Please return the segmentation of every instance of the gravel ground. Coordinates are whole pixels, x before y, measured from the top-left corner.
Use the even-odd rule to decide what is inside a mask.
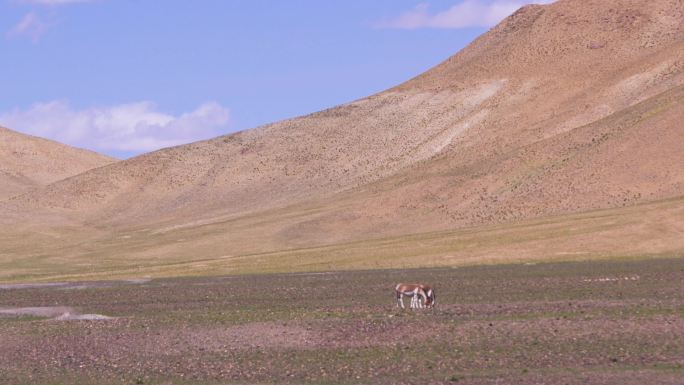
[[[684,259],[492,266],[447,269],[376,271],[83,283],[43,286],[5,285],[0,288],[0,384],[267,384],[271,383],[352,384],[683,384],[684,376]],[[399,310],[394,306],[393,287],[398,281],[419,281],[432,284],[437,290],[437,308],[427,310]]]

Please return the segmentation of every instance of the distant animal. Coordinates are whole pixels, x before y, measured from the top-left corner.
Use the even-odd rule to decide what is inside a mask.
[[[436,303],[436,295],[434,290],[431,286],[425,285],[420,285],[423,290],[425,294],[425,306],[429,308],[434,307]]]
[[[405,308],[403,301],[403,297],[406,296],[411,297],[410,308],[415,309],[413,308],[433,307],[435,303],[435,294],[434,289],[427,285],[421,284],[406,284],[400,283],[395,287],[395,291],[397,303],[397,307]]]

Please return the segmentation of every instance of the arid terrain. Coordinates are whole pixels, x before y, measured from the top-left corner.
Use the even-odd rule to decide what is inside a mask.
[[[326,110],[213,139],[155,151],[121,161],[0,128],[0,384],[540,384],[684,384],[684,0],[560,0],[551,4],[525,6],[438,66],[389,90]],[[437,308],[417,311],[396,309],[393,288],[399,282],[427,282],[437,289]]]
[[[52,141],[19,133],[0,126],[0,201],[28,192],[32,189],[76,175],[94,168],[113,163],[118,160],[89,151],[75,148]]]
[[[551,4],[525,6],[442,64],[392,89],[327,110],[214,139],[166,149],[106,165],[82,162],[83,172],[64,179],[30,184],[36,188],[10,187],[18,193],[0,202],[0,279],[12,281],[84,276],[129,276],[253,272],[256,265],[267,271],[302,271],[392,266],[397,257],[409,256],[402,247],[378,254],[371,249],[356,248],[349,257],[337,252],[338,259],[312,257],[311,250],[344,249],[349,245],[407,245],[413,257],[405,266],[459,265],[495,261],[535,259],[584,259],[629,256],[682,255],[684,232],[684,155],[681,139],[684,135],[684,4],[678,0],[561,0]],[[411,239],[494,233],[501,231],[521,235],[484,242],[449,242],[438,249]],[[591,227],[576,228],[578,216]]]
[[[56,284],[0,287],[0,384],[261,384],[281,383],[304,384],[533,384],[681,384],[684,373],[684,261],[680,259],[636,261],[504,265],[450,269],[386,270],[312,274],[269,275]],[[400,310],[395,307],[393,286],[404,279],[429,282],[437,288],[437,307],[426,310]]]

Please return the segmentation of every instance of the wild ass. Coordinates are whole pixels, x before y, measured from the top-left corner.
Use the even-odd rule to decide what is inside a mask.
[[[395,288],[397,307],[404,309],[403,296],[407,296],[411,297],[410,309],[417,308],[430,307],[434,306],[435,294],[433,289],[429,286],[421,284],[404,284],[400,283]],[[421,298],[423,302],[421,304]]]
[[[420,285],[423,290],[425,293],[426,297],[425,306],[429,308],[434,307],[436,302],[436,295],[434,290],[431,286],[425,285]]]

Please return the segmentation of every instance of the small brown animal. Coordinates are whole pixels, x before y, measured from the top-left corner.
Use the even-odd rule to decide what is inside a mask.
[[[406,284],[400,283],[395,287],[395,291],[397,303],[397,307],[404,308],[403,297],[407,296],[411,297],[410,308],[414,308],[433,307],[435,303],[435,293],[433,288],[427,285],[421,284]]]

